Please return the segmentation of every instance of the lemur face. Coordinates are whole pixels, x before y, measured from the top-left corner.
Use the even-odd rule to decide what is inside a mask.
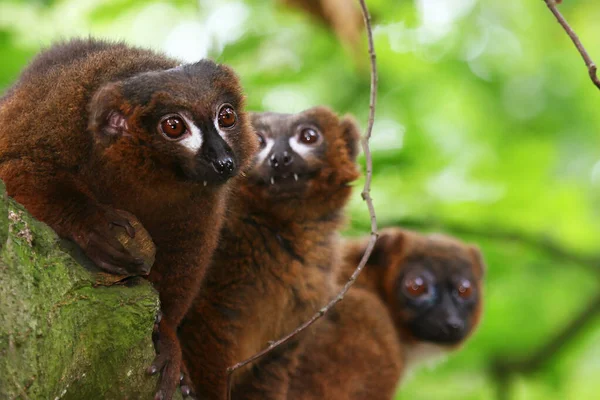
[[[455,253],[443,254],[410,254],[404,261],[402,272],[398,275],[395,289],[398,305],[405,311],[399,316],[403,321],[403,325],[408,327],[413,336],[419,340],[451,345],[459,343],[469,334],[473,327],[473,316],[479,303],[479,291],[477,279],[474,275],[474,268],[472,260],[458,249]]]
[[[137,153],[140,158],[151,158],[154,165],[175,173],[176,178],[205,184],[223,183],[248,164],[257,144],[244,112],[241,91],[236,75],[228,68],[205,60],[194,64],[185,65],[168,70],[144,73],[120,82],[108,84],[99,90],[92,101],[90,127],[105,144],[122,146],[123,152],[132,153],[128,145],[148,149],[150,154],[143,154],[143,150]]]
[[[302,114],[295,115],[289,114],[264,113],[252,115],[253,126],[259,139],[259,151],[255,160],[255,165],[249,177],[261,185],[266,186],[269,191],[285,193],[302,191],[306,189],[307,182],[310,178],[314,177],[323,164],[327,143],[317,121]]]
[[[473,332],[479,322],[482,305],[482,285],[484,266],[481,254],[477,248],[451,237],[442,235],[424,235],[402,229],[393,228],[382,230],[369,261],[371,271],[376,274],[379,287],[403,340],[410,342],[428,342],[452,347],[460,343]]]
[[[254,166],[249,175],[249,180],[270,194],[284,197],[289,196],[308,195],[311,190],[316,193],[317,187],[316,182],[322,180],[326,174],[331,180],[330,185],[334,191],[336,185],[344,185],[356,178],[355,166],[354,162],[356,154],[355,149],[358,136],[354,123],[346,119],[341,120],[327,108],[316,107],[297,114],[261,113],[252,114],[252,124],[259,139],[259,149]]]

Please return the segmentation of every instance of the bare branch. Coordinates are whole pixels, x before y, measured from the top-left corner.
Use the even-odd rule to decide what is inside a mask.
[[[359,264],[354,272],[337,296],[321,309],[307,321],[290,333],[282,338],[272,343],[265,349],[251,357],[228,368],[227,373],[228,399],[231,400],[231,390],[233,373],[238,369],[260,358],[277,347],[289,341],[318,320],[339,302],[340,302],[358,277],[365,265],[372,251],[378,236],[376,216],[370,193],[372,177],[372,158],[369,146],[369,140],[371,136],[374,122],[377,91],[377,74],[376,57],[371,25],[371,18],[365,0],[359,0],[367,33],[369,54],[371,67],[371,80],[368,124],[364,135],[361,139],[362,148],[365,155],[366,167],[365,182],[361,196],[366,203],[369,211],[371,227],[370,239],[366,250]]]
[[[556,18],[565,31],[571,39],[582,57],[587,67],[590,78],[597,88],[600,89],[600,81],[597,76],[597,67],[590,57],[576,34],[569,25],[557,8],[557,4],[560,4],[562,0],[561,1],[555,0],[544,0],[547,6]]]
[[[594,319],[600,315],[600,296],[595,296],[578,315],[566,324],[565,327],[553,336],[536,351],[527,356],[520,359],[512,360],[507,360],[505,356],[501,357],[498,356],[492,364],[492,371],[495,376],[498,377],[500,382],[506,382],[512,375],[519,374],[530,374],[538,371],[546,365],[568,344],[584,330]]]
[[[520,230],[491,225],[477,226],[426,218],[422,219],[416,218],[401,218],[385,221],[384,226],[401,226],[407,228],[429,230],[438,230],[452,234],[465,235],[493,240],[513,242],[526,246],[538,249],[559,260],[576,263],[584,267],[595,274],[600,274],[600,254],[584,254],[572,251],[564,247],[556,241],[542,234],[532,234]]]

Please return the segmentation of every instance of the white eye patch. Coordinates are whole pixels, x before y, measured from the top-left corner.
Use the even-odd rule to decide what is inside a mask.
[[[311,154],[314,148],[314,145],[307,145],[298,141],[297,136],[292,136],[294,137],[290,137],[289,142],[290,147],[298,154],[303,158],[307,158],[307,156]]]
[[[228,135],[223,131],[219,125],[218,120],[218,114],[213,121],[214,126],[217,131],[221,137],[224,141],[231,145],[228,140]]]
[[[203,143],[203,134],[201,130],[194,123],[188,116],[180,114],[184,120],[189,130],[189,134],[185,138],[178,141],[177,143],[195,153],[200,149]],[[228,142],[226,133],[220,128],[216,117],[213,122],[216,130],[223,139]]]
[[[187,117],[182,115],[183,118],[189,130],[189,135],[183,139],[178,141],[177,143],[195,153],[201,148],[203,141],[202,133],[200,129],[194,124],[192,120]]]
[[[264,162],[267,156],[270,152],[275,142],[272,138],[270,138],[264,137],[265,143],[265,147],[261,149],[257,155],[256,156],[256,164],[259,165]]]

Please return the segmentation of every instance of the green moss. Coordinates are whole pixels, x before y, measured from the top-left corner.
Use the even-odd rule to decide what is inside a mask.
[[[147,281],[142,280],[130,286],[93,287],[92,275],[72,258],[64,249],[55,233],[45,225],[35,220],[19,205],[6,197],[3,184],[0,189],[0,358],[0,399],[141,399],[152,398],[157,379],[145,376],[144,371],[154,356],[151,333],[158,305],[158,297]]]

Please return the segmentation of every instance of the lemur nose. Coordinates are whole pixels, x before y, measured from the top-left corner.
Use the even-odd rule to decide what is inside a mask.
[[[282,155],[282,160],[284,165],[290,165],[293,161],[293,156],[286,151],[284,151]]]
[[[269,162],[272,168],[274,169],[278,169],[282,167],[286,167],[292,164],[293,162],[293,155],[290,154],[286,151],[283,152],[279,154],[272,154],[270,158],[269,157]]]
[[[228,156],[223,157],[216,160],[212,163],[215,170],[215,171],[221,175],[227,174],[231,174],[234,171],[235,167],[235,163],[233,159],[229,156]]]
[[[449,332],[453,333],[457,333],[461,332],[464,328],[464,322],[460,319],[456,317],[451,317],[446,321],[446,325]]]

